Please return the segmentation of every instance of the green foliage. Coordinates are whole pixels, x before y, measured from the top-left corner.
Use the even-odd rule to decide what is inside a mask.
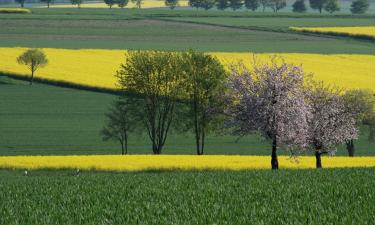
[[[83,3],[84,0],[70,0],[71,4],[73,5],[77,5],[78,8],[80,8],[82,3]]]
[[[144,124],[151,142],[152,142],[152,150],[154,154],[161,154],[163,148],[165,144],[172,123],[175,118],[175,109],[177,100],[181,97],[182,77],[182,72],[181,67],[183,63],[179,53],[152,51],[128,51],[125,63],[121,65],[120,69],[117,73],[118,83],[119,87],[127,93],[138,94],[140,99],[136,103],[142,124]]]
[[[191,51],[187,53],[184,53],[182,60],[184,62],[184,66],[183,70],[185,75],[183,84],[186,94],[186,99],[188,103],[188,111],[183,119],[191,131],[195,134],[195,138],[197,154],[200,155],[204,153],[205,138],[214,128],[215,122],[217,122],[223,113],[225,105],[226,105],[222,96],[225,94],[226,73],[223,66],[217,58],[207,54]]]
[[[216,7],[220,10],[224,10],[229,7],[229,3],[228,0],[217,0],[216,3]]]
[[[368,9],[370,5],[370,4],[368,0],[354,0],[351,5],[350,11],[354,14],[364,14]]]
[[[171,9],[174,9],[178,4],[178,0],[165,0],[165,5]]]
[[[47,57],[43,51],[38,49],[30,49],[26,51],[21,55],[17,58],[17,62],[20,64],[26,65],[29,69],[31,71],[31,75],[30,84],[31,85],[33,81],[35,71],[39,68],[46,66],[48,63]]]
[[[327,12],[332,13],[340,10],[339,4],[338,0],[327,0],[327,2],[324,8]]]
[[[120,8],[122,8],[126,7],[129,1],[130,0],[117,0],[117,3]]]
[[[243,4],[243,0],[229,0],[229,6],[232,10],[236,11],[235,10],[241,9],[244,3]]]
[[[190,6],[197,9],[201,7],[202,1],[203,0],[190,0],[188,1],[189,5]]]
[[[292,6],[293,8],[293,12],[302,13],[306,12],[306,8],[304,0],[296,0]]]
[[[259,1],[260,0],[244,0],[244,4],[247,9],[252,9],[250,10],[254,11],[258,9],[260,4]]]
[[[105,5],[106,3],[111,9],[113,5],[117,4],[117,0],[104,0]]]
[[[349,169],[303,170],[299,171],[283,170],[277,172],[271,171],[256,171],[220,172],[216,171],[196,172],[161,172],[127,173],[81,172],[77,175],[75,171],[30,171],[26,177],[21,170],[1,170],[0,214],[1,222],[8,225],[25,224],[143,224],[151,225],[170,224],[308,224],[312,225],[331,224],[339,225],[356,224],[371,224],[374,220],[375,168]]]
[[[310,6],[313,9],[318,10],[321,14],[322,12],[322,11],[326,4],[328,0],[309,0]]]

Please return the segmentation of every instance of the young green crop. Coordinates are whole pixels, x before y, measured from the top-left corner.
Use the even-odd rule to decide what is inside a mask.
[[[215,172],[159,172],[137,173],[91,173],[72,171],[32,171],[25,175],[23,171],[8,171],[0,170],[0,224],[149,224],[305,224],[373,224],[375,220],[375,169],[326,169],[328,170],[277,171]]]

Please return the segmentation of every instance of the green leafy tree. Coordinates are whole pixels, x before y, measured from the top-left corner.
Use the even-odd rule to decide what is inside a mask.
[[[225,104],[224,103],[225,99],[222,97],[225,92],[226,73],[223,66],[218,59],[208,54],[191,51],[184,54],[183,57],[185,75],[184,80],[184,84],[188,105],[188,109],[185,117],[183,117],[189,130],[192,130],[195,135],[196,149],[198,155],[204,154],[205,140],[208,133],[214,130],[216,126],[221,120],[223,113]]]
[[[53,3],[54,0],[41,0],[39,1],[43,2],[47,4],[47,8],[50,8],[50,4]]]
[[[244,4],[246,8],[251,10],[254,11],[258,9],[260,4],[259,1],[260,0],[245,0],[244,3]]]
[[[364,14],[368,9],[370,5],[368,0],[354,0],[351,5],[351,9],[350,9],[353,14]]]
[[[293,12],[302,13],[306,12],[307,9],[306,8],[304,0],[296,0],[292,6],[293,8]]]
[[[80,8],[82,3],[83,3],[83,0],[70,0],[72,5],[77,5],[78,8]]]
[[[235,11],[236,10],[242,8],[243,4],[243,1],[241,0],[229,0],[229,6],[231,9]]]
[[[177,5],[178,7],[178,0],[165,0],[165,5],[171,9],[174,9]]]
[[[229,7],[229,3],[228,0],[217,0],[216,5],[216,7],[220,10],[224,10],[228,8]]]
[[[104,3],[110,7],[108,8],[112,8],[113,5],[117,4],[117,0],[104,0]]]
[[[137,121],[135,118],[135,109],[137,108],[135,104],[132,104],[131,97],[127,97],[125,98],[120,98],[116,101],[113,104],[106,116],[108,120],[101,132],[104,141],[112,140],[120,142],[121,146],[121,151],[123,155],[128,153],[128,142],[129,132],[134,131],[137,126]]]
[[[117,0],[117,3],[120,8],[123,8],[127,6],[129,1],[130,0]]]
[[[148,135],[152,144],[152,150],[154,154],[161,154],[170,130],[172,122],[175,118],[176,106],[177,101],[181,93],[182,77],[181,65],[183,64],[179,53],[153,51],[129,51],[126,56],[126,62],[122,64],[117,74],[118,84],[125,93],[138,94],[140,99],[137,104],[139,108],[138,112],[140,120],[145,127]]]
[[[24,8],[25,0],[15,0],[16,3],[20,4],[21,8]]]
[[[47,57],[43,51],[38,49],[30,49],[26,51],[16,59],[19,64],[27,65],[26,66],[30,69],[31,73],[30,85],[32,85],[34,77],[36,70],[47,65],[48,63]]]
[[[326,11],[332,14],[332,13],[340,10],[340,9],[339,5],[338,0],[327,0],[327,2],[324,8]]]
[[[286,7],[286,0],[271,0],[270,3],[269,7],[270,6],[274,12],[277,12],[281,9]]]
[[[215,6],[215,2],[216,4],[215,0],[201,0],[201,5],[199,6],[206,10],[210,9]]]
[[[318,12],[321,13],[322,13],[322,11],[324,8],[328,0],[309,0],[310,6],[312,9],[320,11]]]
[[[349,110],[356,112],[356,119],[358,126],[362,124],[369,126],[370,130],[369,136],[369,140],[373,140],[374,136],[375,124],[375,97],[373,92],[369,90],[364,90],[359,89],[355,90],[351,90],[346,92],[344,96]],[[349,157],[350,156],[354,156],[355,150],[355,145],[354,140],[349,140],[346,144]]]

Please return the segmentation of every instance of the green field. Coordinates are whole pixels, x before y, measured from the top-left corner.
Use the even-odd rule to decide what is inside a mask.
[[[288,26],[298,26],[351,25],[355,24],[362,25],[375,25],[375,17],[354,17],[350,16],[336,17],[332,16],[318,17],[309,14],[305,17],[297,16],[290,14],[280,14],[280,18],[273,14],[230,12],[182,10],[171,11],[158,9],[143,10],[73,9],[33,9],[33,14],[17,15],[0,15],[0,47],[44,47],[67,48],[136,49],[181,50],[194,49],[205,51],[248,52],[293,52],[316,53],[342,53],[375,54],[375,42],[363,41],[347,38],[334,38],[321,35],[301,34],[288,31]]]
[[[115,142],[105,142],[101,140],[100,132],[105,122],[105,114],[109,106],[116,96],[108,94],[64,88],[40,84],[36,84],[30,87],[27,82],[18,81],[0,76],[0,93],[2,97],[2,102],[0,106],[0,133],[5,135],[0,135],[0,155],[61,154],[120,154],[120,145]],[[228,154],[267,155],[270,150],[270,143],[257,136],[251,136],[245,137],[236,142],[237,137],[212,135],[207,138],[206,154]],[[170,154],[195,154],[195,143],[192,135],[178,135],[172,133],[168,139],[163,153]],[[135,133],[130,136],[129,150],[131,154],[151,153],[150,143],[146,134]],[[357,155],[375,155],[374,143],[367,140],[367,129],[363,128],[360,140],[356,142]],[[345,147],[340,147],[337,155],[347,155]]]
[[[369,225],[375,223],[375,169],[327,169],[322,171],[312,170],[293,171],[287,170],[277,172],[273,171],[211,172],[163,172],[129,173],[109,173],[81,172],[78,177],[74,171],[32,171],[26,176],[20,170],[0,170],[0,224],[149,224],[265,224],[269,225],[284,224],[302,224]]]

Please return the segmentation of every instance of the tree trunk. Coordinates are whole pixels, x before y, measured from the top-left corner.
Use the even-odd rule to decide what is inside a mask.
[[[51,2],[47,1],[47,8],[50,8],[50,3]]]
[[[126,135],[125,140],[125,154],[128,154],[128,139]]]
[[[319,8],[319,12],[321,15],[322,11],[322,7]]]
[[[31,74],[30,85],[34,84],[33,83],[34,74],[34,70],[30,71],[33,72]]]
[[[24,2],[21,2],[21,8],[24,8]]]
[[[355,148],[354,144],[354,140],[350,140],[346,142],[346,143],[348,154],[350,157],[354,157]]]
[[[322,168],[321,155],[323,153],[321,153],[317,151],[315,152],[316,162],[316,166],[317,170],[318,168]]]
[[[271,165],[273,170],[279,169],[278,168],[278,164],[277,151],[277,139],[275,135],[273,138],[272,148],[271,163]]]
[[[121,150],[123,156],[124,154],[124,143],[125,142],[121,141],[121,148],[122,152]]]
[[[374,140],[375,132],[375,124],[371,124],[369,127],[369,135],[368,139],[369,141],[373,141]]]

